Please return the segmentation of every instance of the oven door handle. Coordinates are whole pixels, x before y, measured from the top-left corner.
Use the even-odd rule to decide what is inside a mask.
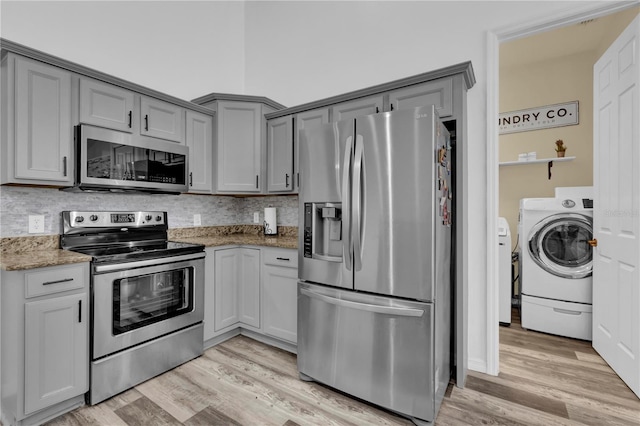
[[[101,273],[129,269],[161,265],[171,263],[200,259],[205,258],[205,252],[200,253],[166,257],[150,259],[140,261],[126,262],[114,264],[100,265],[96,265],[94,269],[94,273]]]

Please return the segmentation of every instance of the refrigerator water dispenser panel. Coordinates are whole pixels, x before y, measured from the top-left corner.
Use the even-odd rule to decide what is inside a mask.
[[[304,220],[304,257],[336,262],[342,262],[342,210],[341,203],[305,203],[304,207],[305,211]]]

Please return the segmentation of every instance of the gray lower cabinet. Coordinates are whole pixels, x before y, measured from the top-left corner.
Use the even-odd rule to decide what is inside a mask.
[[[262,281],[262,308],[263,316],[262,329],[264,334],[278,338],[293,344],[297,344],[297,283],[298,279],[297,258],[297,250],[265,248],[263,252]]]
[[[213,335],[205,335],[205,339],[240,323],[257,328],[260,328],[260,250],[247,248],[228,248],[215,250],[214,259],[214,295],[213,299],[214,311],[213,315],[214,323]]]
[[[39,423],[83,404],[84,396],[89,387],[89,305],[88,301],[89,281],[89,263],[41,268],[23,271],[2,271],[2,355],[2,420],[4,424],[28,424]]]
[[[297,250],[267,247],[255,248],[228,246],[221,248],[206,247],[205,274],[205,294],[204,339],[209,345],[217,343],[240,329],[250,331],[252,337],[263,336],[267,338],[266,342],[279,346],[278,341],[285,342],[287,350],[293,350],[291,345],[297,344]]]

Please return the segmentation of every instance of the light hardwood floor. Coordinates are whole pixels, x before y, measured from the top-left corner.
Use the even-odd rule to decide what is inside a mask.
[[[238,336],[206,351],[203,356],[138,386],[96,406],[82,407],[51,422],[49,426],[78,425],[303,425],[411,425],[408,420],[351,398],[318,384],[298,381],[295,355],[276,349],[242,336]],[[464,390],[450,385],[435,425],[640,425],[640,401],[613,372],[586,342],[523,330],[516,321],[511,327],[500,327],[500,373],[497,377],[471,372]]]

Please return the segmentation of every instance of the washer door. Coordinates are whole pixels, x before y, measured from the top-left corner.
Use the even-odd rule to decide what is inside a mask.
[[[576,279],[587,277],[592,274],[592,248],[587,242],[592,239],[593,232],[592,219],[581,214],[571,213],[563,213],[549,216],[537,224],[532,228],[528,238],[528,248],[533,259],[541,268],[550,273],[563,278]]]

